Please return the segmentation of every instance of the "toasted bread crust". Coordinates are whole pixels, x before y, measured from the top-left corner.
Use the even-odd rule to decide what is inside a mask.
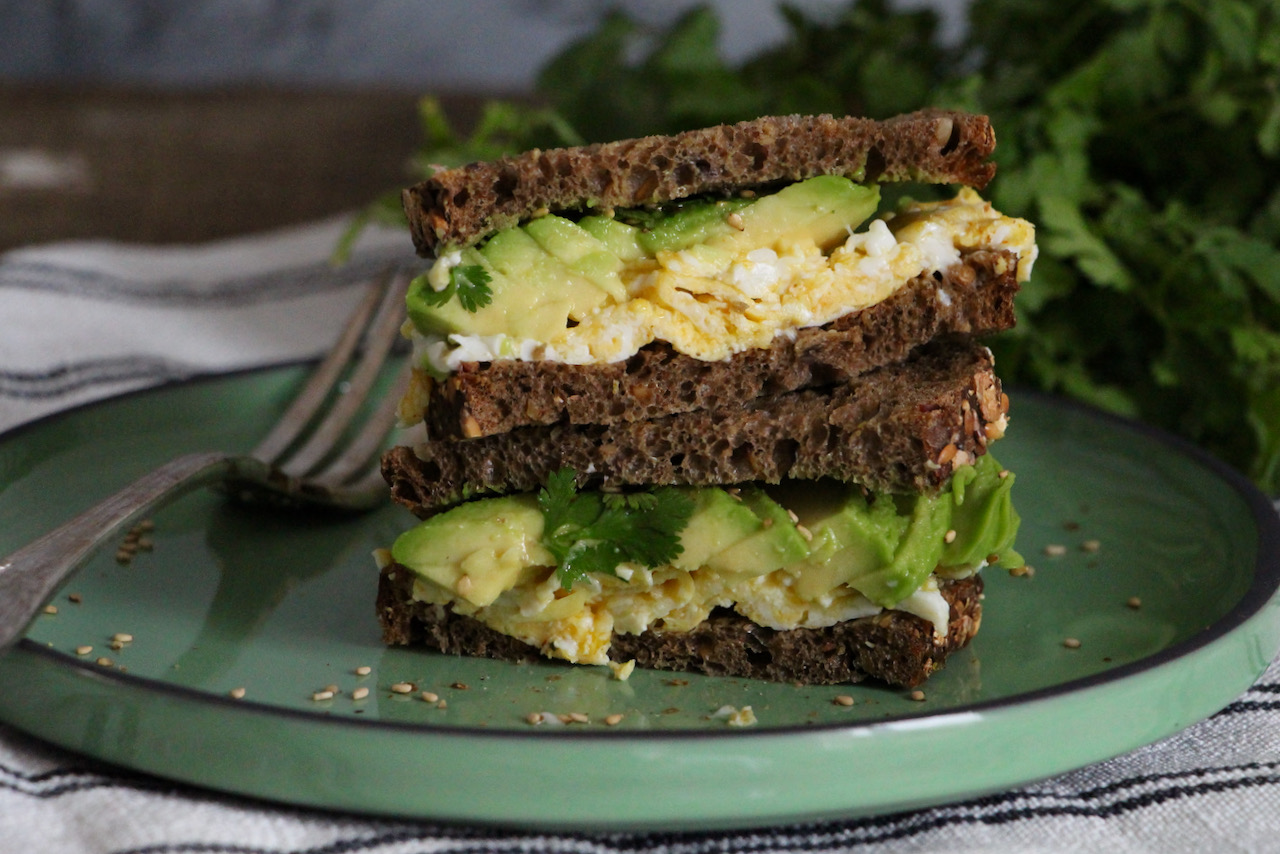
[[[714,485],[828,477],[888,493],[938,492],[956,465],[975,460],[1001,431],[1007,402],[994,371],[990,351],[967,340],[934,342],[903,361],[871,371],[853,383],[761,398],[745,406],[689,412],[651,420],[605,425],[526,427],[478,439],[429,441],[414,447],[396,447],[384,456],[382,469],[394,499],[424,518],[469,495],[537,490],[552,472],[567,466],[577,473],[580,488],[604,488],[665,484]]]
[[[905,358],[917,344],[939,336],[964,334],[979,337],[1011,328],[1015,322],[1013,300],[1019,289],[1016,255],[1007,251],[977,250],[966,253],[961,262],[941,274],[919,276],[883,302],[851,313],[824,326],[800,330],[794,338],[780,336],[771,347],[744,351],[722,361],[708,362],[680,354],[661,342],[649,345],[627,360],[609,364],[585,365],[510,360],[466,364],[441,382],[434,383],[424,415],[431,438],[473,438],[506,432],[518,427],[566,422],[570,424],[608,424],[649,419],[682,412],[738,406],[754,399],[814,386],[848,382],[870,370]]]
[[[643,668],[808,684],[836,684],[857,682],[870,678],[907,688],[919,685],[944,664],[950,654],[968,644],[980,629],[982,577],[941,582],[940,591],[951,607],[947,638],[936,638],[933,624],[906,612],[890,611],[820,629],[772,630],[731,612],[719,611],[691,631],[614,635],[608,657],[617,662],[634,661]],[[515,662],[531,662],[544,659],[537,648],[496,631],[471,618],[455,614],[446,607],[412,599],[412,572],[393,564],[382,570],[376,608],[385,643],[392,645],[422,645],[447,654],[486,657]]]
[[[445,248],[469,245],[495,231],[515,225],[539,210],[607,209],[652,205],[703,193],[727,193],[827,174],[845,175],[861,182],[921,181],[985,187],[996,168],[986,160],[995,147],[995,135],[986,116],[931,109],[879,121],[857,117],[777,116],[679,133],[561,149],[539,150],[442,171],[401,194],[417,252],[427,258]]]

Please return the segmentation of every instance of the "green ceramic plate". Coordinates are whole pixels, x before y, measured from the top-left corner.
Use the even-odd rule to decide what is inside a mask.
[[[24,640],[0,661],[0,719],[57,744],[119,765],[196,785],[301,805],[446,820],[573,828],[746,826],[908,809],[998,790],[1101,760],[1161,738],[1213,713],[1248,687],[1280,648],[1278,520],[1268,501],[1237,476],[1173,439],[1056,400],[1017,394],[1012,429],[996,452],[1019,476],[1015,491],[1025,523],[1019,545],[1036,567],[1031,578],[990,571],[982,633],[926,686],[924,701],[881,687],[816,688],[643,672],[616,682],[606,669],[464,660],[381,646],[373,614],[375,575],[370,550],[387,543],[410,518],[394,506],[360,518],[324,518],[248,510],[204,491],[155,515],[154,549],[121,566],[111,550],[93,559],[54,599],[58,613],[39,617]],[[0,437],[0,554],[9,552],[137,475],[182,451],[249,447],[298,385],[304,370],[289,368],[178,385],[81,409]],[[528,714],[586,714],[590,723],[530,726]],[[757,724],[732,728],[718,710],[751,705]],[[389,690],[400,681],[438,695],[443,704]],[[134,639],[117,651],[109,641],[123,631]],[[339,690],[331,701],[312,698],[330,684]]]

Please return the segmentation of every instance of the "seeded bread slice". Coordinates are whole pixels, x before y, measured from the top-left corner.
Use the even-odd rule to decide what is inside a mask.
[[[1019,289],[1013,252],[978,250],[966,253],[960,262],[943,273],[919,276],[883,302],[849,314],[825,326],[800,330],[794,338],[779,337],[771,347],[746,351],[713,363],[680,354],[665,344],[653,343],[625,361],[590,366],[511,360],[465,364],[444,380],[433,384],[423,416],[432,437],[476,438],[538,423],[605,424],[650,419],[681,412],[737,406],[754,399],[813,386],[847,382],[871,369],[903,359],[916,345],[941,335],[964,334],[980,337],[1010,328],[1015,324],[1013,301]]]
[[[715,611],[712,617],[689,632],[648,632],[638,635],[614,634],[608,657],[617,662],[634,661],[643,668],[819,685],[858,682],[870,677],[896,686],[915,687],[944,665],[948,655],[968,644],[980,629],[982,580],[977,576],[940,583],[940,591],[951,607],[947,637],[935,637],[934,624],[902,611],[890,611],[820,629],[772,630],[729,611]],[[447,606],[429,604],[412,598],[413,573],[392,563],[381,572],[376,609],[387,645],[422,645],[446,654],[484,657],[523,663],[544,660],[537,648],[496,631],[471,618],[453,613]]]
[[[539,210],[609,209],[652,205],[703,193],[727,193],[828,174],[847,176],[862,183],[915,181],[985,187],[996,168],[988,160],[996,141],[987,117],[959,112],[928,110],[879,121],[864,118],[821,116],[777,116],[679,133],[561,149],[538,150],[438,172],[429,179],[403,191],[402,201],[418,253],[428,258],[446,248],[470,245],[491,233],[514,225]]]
[[[854,383],[760,398],[745,406],[677,414],[653,420],[604,425],[524,427],[501,434],[466,440],[443,439],[393,449],[384,456],[382,468],[393,498],[424,518],[461,499],[486,493],[525,492],[540,488],[551,473],[565,466],[577,472],[579,487],[598,488],[667,484],[716,485],[830,477],[881,492],[937,492],[957,465],[975,460],[1002,431],[1007,405],[988,349],[965,339],[932,343],[901,362],[871,371]]]

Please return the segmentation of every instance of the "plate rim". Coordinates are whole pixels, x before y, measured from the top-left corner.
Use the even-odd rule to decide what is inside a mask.
[[[590,751],[601,745],[674,748],[696,741],[708,745],[761,745],[773,750],[792,739],[874,735],[880,730],[909,727],[947,730],[979,715],[1024,725],[1037,706],[1054,711],[1073,696],[1099,698],[1104,705],[1118,695],[1142,689],[1143,680],[1168,680],[1166,668],[1181,661],[1207,662],[1214,655],[1233,655],[1239,645],[1226,643],[1239,628],[1263,618],[1268,607],[1280,606],[1280,517],[1270,499],[1238,471],[1187,440],[1154,426],[1103,411],[1084,402],[1016,386],[1011,394],[1049,406],[1077,412],[1166,447],[1204,469],[1248,506],[1256,541],[1248,587],[1232,607],[1208,627],[1153,654],[1086,676],[1000,698],[857,721],[775,725],[717,730],[645,730],[494,728],[332,716],[245,699],[237,700],[210,691],[102,669],[25,638],[15,648],[35,662],[51,659],[64,678],[88,678],[107,689],[146,692],[210,712],[229,710],[250,713],[280,727],[302,726],[307,734],[355,733],[369,741],[408,733],[447,747],[494,743],[518,744],[523,749],[549,748],[557,755],[579,745]],[[219,783],[210,779],[113,759],[39,733],[34,734],[72,750],[187,785],[316,808],[520,828],[623,829],[666,827],[741,827],[883,813],[965,800],[993,791],[1002,791],[1113,756],[1156,740],[1131,733],[1122,738],[1128,746],[1118,751],[1075,753],[1052,769],[977,787],[933,786],[932,793],[904,801],[904,795],[806,813],[791,811],[760,816],[739,814],[724,805],[709,818],[649,813],[618,821],[572,815],[546,818],[432,811],[420,805],[380,808],[367,802],[310,800],[254,789],[241,782]],[[0,434],[0,445],[29,430],[91,408],[177,388],[286,370],[297,370],[304,361],[223,373],[206,374],[91,401],[23,424]],[[1215,693],[1211,710],[1180,724],[1164,722],[1156,738],[1165,738],[1227,704]],[[1244,690],[1265,668],[1265,662],[1239,690]],[[1267,641],[1280,639],[1274,627]]]

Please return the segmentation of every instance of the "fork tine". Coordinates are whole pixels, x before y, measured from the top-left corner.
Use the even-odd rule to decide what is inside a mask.
[[[348,377],[342,393],[301,447],[283,459],[276,457],[276,465],[287,475],[304,478],[318,469],[337,445],[343,433],[363,404],[376,381],[393,344],[399,339],[403,318],[403,305],[408,276],[393,275],[382,297],[359,359]]]
[[[378,409],[340,456],[331,461],[314,479],[327,483],[333,488],[345,488],[355,475],[365,471],[381,450],[387,437],[398,421],[396,406],[385,406]],[[386,393],[385,398],[395,402],[403,395],[408,385],[412,364],[407,360],[399,371],[393,384]],[[385,489],[386,484],[379,475],[376,479],[378,484]]]
[[[294,399],[272,429],[251,452],[251,456],[269,463],[274,461],[297,440],[323,405],[354,351],[391,277],[390,270],[368,285],[364,296],[335,343],[322,362],[315,368],[303,389]]]

